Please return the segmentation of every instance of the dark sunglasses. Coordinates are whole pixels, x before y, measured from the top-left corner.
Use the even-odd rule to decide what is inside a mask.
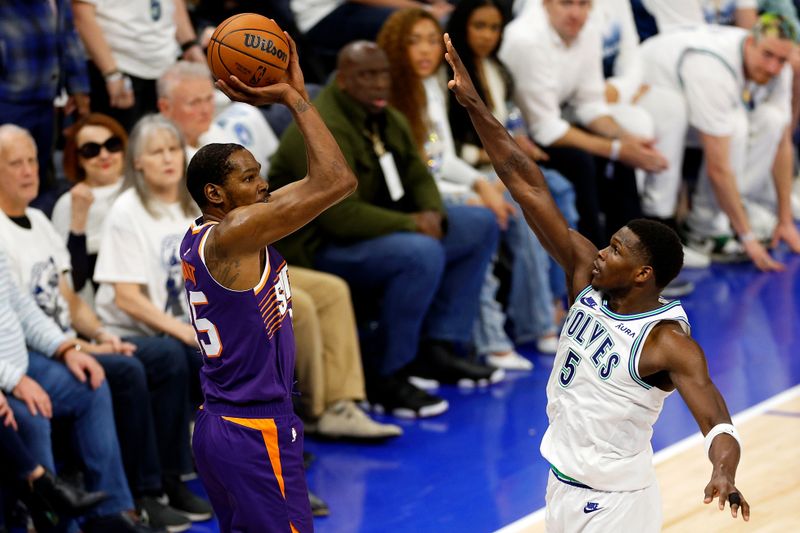
[[[93,142],[89,142],[77,148],[77,152],[79,156],[85,159],[91,159],[98,156],[100,153],[102,148],[104,148],[110,153],[117,153],[123,151],[123,142],[121,138],[113,135],[102,144],[100,144]]]

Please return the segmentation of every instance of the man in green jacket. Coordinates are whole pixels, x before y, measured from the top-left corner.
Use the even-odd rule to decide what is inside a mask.
[[[502,371],[456,357],[454,347],[469,343],[478,308],[478,294],[491,258],[497,248],[498,230],[492,213],[484,208],[464,206],[444,208],[435,183],[419,154],[408,125],[399,112],[387,106],[390,80],[388,58],[374,43],[361,41],[350,44],[340,52],[336,79],[325,87],[314,102],[358,179],[358,191],[297,232],[275,244],[290,264],[325,270],[346,279],[355,295],[380,300],[375,352],[365,357],[367,396],[373,406],[403,417],[437,416],[448,408],[447,402],[412,385],[407,378],[411,375],[439,382],[471,386],[487,384],[502,380]],[[307,171],[305,148],[297,127],[293,123],[283,136],[270,166],[270,183],[273,190],[304,177]]]

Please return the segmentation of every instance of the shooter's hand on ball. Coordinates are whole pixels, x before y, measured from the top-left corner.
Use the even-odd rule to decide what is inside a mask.
[[[304,83],[304,77],[300,67],[296,44],[288,33],[284,32],[290,47],[289,65],[281,80],[277,83],[261,87],[252,87],[245,84],[235,76],[231,75],[227,81],[221,79],[216,82],[216,86],[233,100],[239,101],[258,106],[275,103],[283,103],[289,106],[296,106],[296,99],[290,98],[295,92],[306,104],[309,99]]]

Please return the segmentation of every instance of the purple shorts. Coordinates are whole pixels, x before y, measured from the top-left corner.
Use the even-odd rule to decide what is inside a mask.
[[[303,463],[303,424],[294,414],[270,418],[239,418],[218,416],[201,409],[197,416],[193,439],[193,446],[197,469],[219,521],[221,532],[307,533],[314,532]]]

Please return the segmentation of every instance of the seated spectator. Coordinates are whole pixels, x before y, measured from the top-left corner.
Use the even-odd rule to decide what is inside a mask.
[[[99,285],[96,300],[97,311],[109,331],[124,338],[133,338],[140,348],[145,346],[164,353],[183,382],[169,390],[170,400],[154,403],[154,409],[172,409],[171,433],[175,438],[170,448],[170,472],[164,476],[164,488],[172,505],[193,521],[204,520],[211,516],[211,505],[193,494],[178,477],[193,471],[188,441],[188,425],[191,415],[200,402],[199,379],[200,358],[193,328],[189,325],[186,300],[182,287],[183,278],[177,247],[184,232],[198,211],[185,188],[185,162],[183,138],[174,124],[157,115],[150,115],[139,121],[131,134],[126,155],[122,191],[113,204],[106,218],[93,279]]]
[[[240,144],[249,150],[262,166],[262,176],[266,176],[269,168],[269,158],[278,146],[278,139],[258,108],[241,102],[230,103],[215,118],[215,90],[209,69],[205,64],[180,61],[169,68],[158,80],[158,109],[161,114],[175,123],[184,135],[188,162],[201,146],[214,142],[225,143],[234,142]]]
[[[725,25],[734,25],[744,28],[752,28],[756,21],[758,8],[758,0],[642,0],[644,7],[652,14],[656,21],[659,33],[695,26],[708,24]]]
[[[70,516],[79,516],[104,499],[106,495],[102,492],[88,493],[82,489],[56,476],[31,456],[28,447],[17,432],[17,426],[13,411],[4,394],[0,391],[0,459],[0,476],[5,486],[17,487],[17,494],[25,503],[37,529],[44,531],[57,525],[60,520],[59,515]]]
[[[175,423],[181,411],[188,417],[188,406],[185,402],[187,371],[169,352],[150,345],[148,339],[130,338],[125,343],[113,333],[106,331],[92,309],[73,289],[68,279],[71,270],[70,253],[50,222],[41,212],[28,206],[36,187],[32,169],[20,166],[19,171],[0,178],[8,184],[0,193],[3,205],[0,217],[0,244],[7,251],[12,273],[21,287],[28,289],[41,309],[68,335],[79,334],[93,343],[80,342],[84,351],[95,356],[107,375],[112,395],[124,465],[138,508],[147,510],[153,525],[188,526],[188,520],[157,501],[162,492],[162,472],[174,471],[175,483],[180,472],[175,456],[183,441],[184,454],[188,456],[188,424],[182,431]],[[36,152],[31,139],[24,130],[9,125],[1,127],[0,145],[5,145],[6,157],[16,156],[22,159]],[[85,248],[77,252],[86,256]]]
[[[392,74],[390,103],[403,113],[411,125],[420,155],[427,163],[446,205],[473,205],[489,208],[494,214],[504,242],[512,255],[512,284],[518,292],[510,298],[518,300],[509,306],[509,314],[518,313],[514,318],[516,339],[519,343],[536,341],[550,353],[555,353],[556,343],[552,301],[547,275],[548,262],[546,253],[527,226],[521,223],[521,215],[509,197],[504,197],[505,189],[499,180],[491,180],[457,155],[449,122],[447,106],[448,99],[439,74],[444,55],[441,28],[435,18],[424,10],[412,8],[397,11],[389,18],[379,34],[378,43],[388,56]],[[504,328],[505,315],[495,300],[498,282],[491,271],[487,272],[480,296],[481,308],[474,332],[477,354],[488,357],[491,364],[507,369],[531,370],[532,364],[517,353]]]
[[[436,19],[444,19],[454,9],[447,0],[407,0],[400,2],[393,0],[373,0],[367,3],[355,0],[290,0],[290,6],[300,31],[304,33],[311,46],[321,57],[328,73],[332,70],[337,52],[348,43],[358,40],[374,40],[387,18],[399,8],[414,7],[428,10]]]
[[[657,171],[667,167],[667,161],[652,145],[652,141],[629,132],[613,118],[606,104],[599,31],[592,25],[586,24],[591,6],[589,0],[543,0],[543,9],[530,8],[509,24],[499,55],[515,79],[515,99],[519,104],[534,139],[549,155],[548,164],[572,182],[575,188],[580,232],[598,246],[604,246],[610,236],[628,221],[641,215],[634,173],[635,168]]]
[[[406,121],[397,110],[387,106],[390,78],[387,56],[373,43],[359,41],[344,48],[340,54],[336,79],[323,89],[314,102],[359,181],[359,191],[329,209],[304,228],[278,242],[276,247],[291,264],[319,269],[341,276],[348,282],[356,300],[366,290],[380,299],[376,347],[364,356],[367,397],[371,403],[399,416],[421,417],[437,415],[447,410],[447,402],[408,383],[406,367],[419,354],[418,363],[426,368],[421,373],[444,383],[496,381],[502,374],[454,355],[454,343],[468,343],[478,308],[478,293],[487,267],[497,244],[497,229],[490,211],[459,206],[444,209],[435,183],[421,159]],[[303,140],[295,124],[285,132],[270,169],[270,182],[276,189],[303,178],[308,170]]]
[[[143,114],[156,111],[156,80],[180,55],[184,59],[200,63],[206,63],[205,55],[199,45],[187,11],[185,0],[159,0],[148,4],[123,0],[72,0],[75,13],[75,24],[90,58],[89,73],[93,110],[112,116],[129,131]]]
[[[497,56],[507,19],[502,4],[494,0],[465,0],[459,3],[448,22],[447,32],[455,46],[462,51],[462,59],[480,94],[491,107],[493,115],[506,126],[529,157],[545,165],[548,156],[530,139],[518,108],[512,102],[513,78]],[[566,282],[564,272],[554,260],[548,259],[546,270],[549,274],[549,289],[540,290],[534,282],[517,272],[522,270],[513,266],[526,259],[526,254],[516,253],[514,243],[507,242],[513,259],[511,280],[508,295],[508,313],[515,325],[514,329],[518,344],[530,326],[543,331],[559,323],[565,314]],[[461,157],[479,168],[494,172],[473,125],[464,108],[455,101],[454,94],[449,94],[449,119],[455,142]],[[578,216],[575,207],[575,194],[572,185],[558,172],[544,167],[540,167],[557,204],[571,226],[576,227]],[[525,310],[533,311],[547,309],[547,298],[551,298],[555,313],[555,320],[539,313],[532,319]],[[537,343],[537,350],[552,354],[554,337],[543,336]],[[521,218],[512,221],[508,234],[512,231],[533,235]],[[541,247],[536,239],[531,250],[538,260]],[[503,188],[507,200],[511,199]],[[491,358],[489,363],[496,364]]]
[[[86,58],[75,30],[70,0],[55,0],[51,2],[3,2],[0,6],[0,49],[2,53],[2,74],[0,78],[0,123],[15,124],[29,131],[35,140],[38,150],[40,193],[34,204],[49,215],[59,192],[53,169],[53,152],[55,147],[56,119],[55,99],[64,88],[69,96],[65,111],[86,115],[89,111],[89,84],[86,68]]]
[[[122,184],[123,161],[127,142],[127,134],[119,123],[106,115],[93,113],[76,122],[66,133],[63,161],[65,175],[73,185],[71,190],[62,195],[57,201],[51,218],[55,229],[67,244],[71,259],[71,278],[74,291],[80,292],[92,278],[100,243],[102,224]],[[82,294],[94,294],[88,290]]]
[[[75,439],[81,460],[85,467],[86,485],[90,491],[103,491],[108,497],[90,510],[82,530],[86,532],[143,532],[151,530],[131,521],[127,512],[133,508],[133,501],[126,480],[117,439],[113,437],[115,424],[111,397],[102,367],[43,313],[31,296],[21,289],[13,278],[11,267],[4,253],[0,252],[0,339],[3,347],[0,351],[0,389],[14,396],[6,398],[14,413],[20,436],[33,460],[51,472],[56,472],[51,440],[50,418],[70,419],[71,436]],[[28,167],[30,177],[36,174],[36,154],[32,151],[26,156],[18,160],[17,166]],[[8,157],[9,147],[5,146],[0,151],[4,159]],[[8,166],[5,160],[0,163],[0,171],[7,171]],[[9,137],[7,128],[0,135],[0,139]],[[7,177],[1,181],[7,186]]]
[[[303,394],[304,416],[312,421],[309,427],[323,435],[334,437],[383,438],[401,434],[400,427],[374,422],[358,409],[355,402],[365,399],[364,382],[357,336],[348,287],[340,278],[306,269],[292,268],[293,312],[297,346],[296,356],[298,387]],[[269,167],[269,157],[277,146],[277,140],[260,112],[253,105],[237,102],[232,104],[213,122],[214,88],[208,68],[203,65],[178,61],[158,80],[160,113],[175,123],[187,140],[187,161],[201,147],[212,142],[240,144],[249,150],[260,164],[262,176]]]
[[[700,137],[705,159],[688,219],[689,244],[705,253],[741,250],[762,270],[777,270],[783,267],[767,253],[762,241],[786,241],[794,252],[800,252],[800,237],[792,219],[790,200],[793,155],[789,129],[792,72],[787,60],[793,51],[796,34],[781,15],[764,14],[751,32],[737,28],[705,28],[661,34],[648,40],[643,46],[646,82],[664,89],[657,101],[646,96],[641,101],[652,115],[658,128],[656,146],[673,163],[666,171],[649,174],[643,192],[643,209],[647,216],[665,218],[674,217],[681,178],[680,170],[688,132]]]

